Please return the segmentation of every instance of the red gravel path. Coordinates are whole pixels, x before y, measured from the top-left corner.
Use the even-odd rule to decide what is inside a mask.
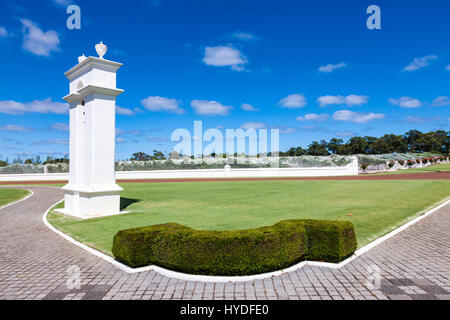
[[[428,172],[420,173],[398,174],[384,174],[386,175],[374,174],[351,176],[325,177],[284,177],[262,178],[197,178],[175,179],[150,179],[132,180],[130,179],[118,180],[119,183],[152,183],[175,182],[182,182],[229,181],[280,181],[303,180],[307,181],[320,180],[347,180],[351,181],[356,180],[450,180],[450,171],[445,171],[443,172]],[[67,181],[15,181],[13,182],[0,182],[0,185],[23,184],[35,185],[44,184],[56,184],[67,183]]]

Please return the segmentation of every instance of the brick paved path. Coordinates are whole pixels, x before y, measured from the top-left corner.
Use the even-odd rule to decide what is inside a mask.
[[[450,204],[396,235],[340,269],[332,269],[311,266],[270,279],[233,283],[209,283],[172,279],[152,271],[148,272],[129,274],[73,245],[47,228],[42,221],[42,216],[46,209],[63,197],[63,192],[57,188],[45,187],[27,187],[35,192],[33,196],[22,202],[0,210],[0,299],[309,299],[450,299]],[[369,266],[379,266],[382,276],[380,289],[372,289],[366,285]],[[80,288],[68,289],[67,284],[72,285],[73,273],[67,271],[72,266],[79,266],[81,275]]]

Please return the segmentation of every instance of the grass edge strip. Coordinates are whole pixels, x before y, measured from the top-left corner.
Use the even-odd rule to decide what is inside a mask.
[[[65,239],[90,253],[114,265],[121,270],[128,273],[136,273],[154,271],[164,276],[187,281],[218,282],[232,282],[249,281],[277,276],[300,269],[307,265],[337,269],[342,267],[373,248],[388,239],[443,207],[450,203],[450,199],[447,198],[431,206],[431,209],[419,215],[419,216],[359,249],[355,251],[352,256],[338,263],[333,263],[310,261],[303,261],[288,268],[268,273],[246,276],[216,276],[194,275],[173,271],[154,265],[137,268],[131,268],[119,262],[112,257],[101,252],[78,241],[61,231],[52,226],[47,220],[47,215],[53,207],[65,200],[63,199],[54,204],[47,209],[42,218],[45,225],[53,231]]]

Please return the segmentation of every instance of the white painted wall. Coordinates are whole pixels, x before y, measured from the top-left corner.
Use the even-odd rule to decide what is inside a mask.
[[[305,168],[261,168],[227,169],[205,169],[183,170],[162,170],[140,171],[120,171],[116,172],[116,178],[120,180],[127,179],[139,180],[140,179],[171,179],[194,178],[233,178],[256,177],[294,177],[349,176],[358,174],[358,160],[354,156],[351,163],[344,167],[327,167]],[[40,181],[63,180],[67,180],[70,175],[66,173],[56,173],[52,174],[31,174],[9,175],[0,175],[0,181]]]

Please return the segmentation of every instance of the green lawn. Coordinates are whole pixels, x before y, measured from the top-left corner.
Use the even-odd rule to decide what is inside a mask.
[[[400,170],[395,171],[391,172],[381,173],[382,174],[399,174],[414,173],[429,172],[446,171],[450,171],[450,163],[447,163],[443,164],[436,164],[428,167],[420,168],[416,168]]]
[[[29,191],[20,189],[14,189],[0,188],[0,207],[1,207],[9,203],[19,200],[23,198],[29,194]]]
[[[129,213],[121,215],[82,221],[51,212],[48,217],[50,223],[77,239],[106,253],[111,254],[112,238],[117,231],[129,228],[171,222],[176,222],[198,229],[221,230],[243,229],[273,224],[283,219],[304,218],[346,220],[353,222],[355,226],[359,247],[385,234],[415,217],[428,208],[450,196],[450,181],[442,180],[409,180],[405,181],[258,181],[212,182],[152,183],[131,183],[123,184],[122,200],[123,206]]]

